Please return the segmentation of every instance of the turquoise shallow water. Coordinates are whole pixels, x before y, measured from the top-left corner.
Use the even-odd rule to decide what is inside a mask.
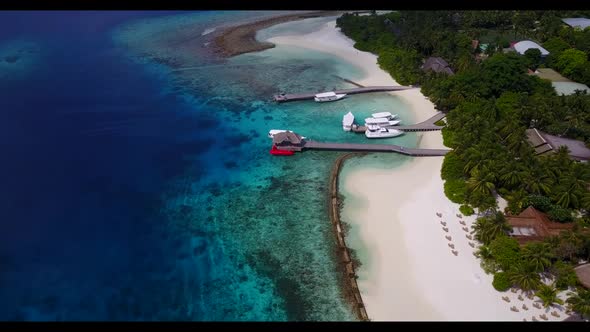
[[[151,65],[155,58],[167,57],[176,59],[180,65],[169,73],[175,87],[192,102],[197,116],[204,116],[203,128],[195,128],[195,133],[206,130],[208,121],[223,122],[224,132],[213,133],[215,148],[193,157],[208,162],[211,170],[205,175],[191,173],[190,169],[171,184],[164,196],[170,227],[198,234],[206,233],[208,245],[197,261],[182,261],[187,273],[185,295],[196,310],[205,311],[210,319],[267,320],[354,320],[350,307],[343,301],[340,285],[341,272],[334,256],[334,239],[327,212],[327,180],[332,163],[340,153],[310,151],[287,158],[272,157],[268,152],[270,140],[265,136],[269,129],[290,129],[317,141],[384,143],[388,141],[409,146],[415,146],[416,137],[413,133],[387,140],[367,140],[364,135],[345,132],[341,129],[341,118],[346,112],[352,111],[359,120],[376,111],[394,111],[405,123],[413,122],[408,107],[395,97],[384,93],[351,96],[343,101],[319,104],[312,101],[277,104],[271,101],[272,95],[280,91],[296,92],[320,91],[353,86],[340,80],[335,75],[353,80],[361,78],[361,69],[327,54],[298,48],[281,46],[258,53],[240,55],[223,62],[211,62],[210,58],[187,57],[186,53],[191,47],[181,46],[178,50],[160,47],[170,38],[175,38],[175,24],[184,25],[192,19],[203,20],[200,16],[168,17],[163,25],[165,32],[160,34],[157,20],[146,21],[125,30],[134,32],[115,35],[120,44],[129,45],[130,54],[139,61]],[[313,24],[292,22],[276,26],[260,33],[265,39],[271,35],[313,30],[327,19],[309,19]],[[212,270],[205,275],[193,275],[198,264],[207,264]],[[400,163],[400,156],[381,156],[377,163]],[[191,242],[202,241],[202,237],[197,237]]]
[[[341,131],[341,116],[350,110],[360,119],[377,110],[392,110],[408,123],[412,121],[407,107],[396,97],[386,94],[356,95],[335,103],[298,102],[275,105],[271,96],[279,91],[305,92],[352,86],[334,75],[356,80],[363,72],[352,65],[323,53],[285,46],[224,60],[212,57],[206,45],[216,33],[202,33],[223,24],[267,16],[270,12],[217,12],[183,13],[161,17],[162,13],[57,13],[3,14],[0,55],[10,59],[0,72],[12,71],[9,78],[0,76],[3,146],[9,157],[2,163],[2,218],[8,225],[0,235],[0,319],[49,320],[355,320],[355,316],[341,294],[341,272],[334,253],[335,240],[328,217],[327,201],[328,175],[333,162],[341,153],[309,151],[285,159],[269,155],[270,141],[266,136],[269,129],[290,129],[319,141],[415,144],[414,133],[388,140],[368,141],[361,135]],[[307,31],[322,18],[275,27],[274,33]],[[390,167],[404,157],[389,155],[377,157]],[[15,36],[25,30],[29,34],[18,40]]]

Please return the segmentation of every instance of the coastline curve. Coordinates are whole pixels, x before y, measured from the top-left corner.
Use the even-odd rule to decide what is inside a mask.
[[[338,181],[340,172],[344,161],[350,158],[355,157],[363,156],[367,154],[366,152],[351,152],[339,156],[334,163],[330,175],[330,193],[329,197],[330,211],[330,219],[334,227],[335,234],[337,239],[338,253],[341,258],[340,263],[343,265],[345,293],[348,293],[347,298],[353,306],[358,317],[362,321],[370,321],[366,311],[358,285],[356,272],[351,258],[350,251],[345,242],[342,224],[340,218],[340,206],[341,200],[338,189]]]

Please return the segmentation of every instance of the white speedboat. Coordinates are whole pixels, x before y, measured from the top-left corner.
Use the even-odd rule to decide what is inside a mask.
[[[317,102],[322,102],[335,101],[343,98],[347,95],[345,94],[336,94],[336,93],[332,91],[330,92],[320,93],[315,95],[314,100]]]
[[[289,132],[293,133],[292,131],[288,130],[281,130],[273,129],[269,131],[268,136],[268,137],[272,139],[274,135],[275,135],[282,132]],[[305,139],[305,137],[302,137],[302,139]]]
[[[404,132],[400,130],[387,128],[383,128],[379,126],[373,125],[369,125],[371,126],[367,126],[367,130],[365,132],[365,136],[368,138],[389,138],[399,136],[404,134]]]
[[[372,118],[366,118],[365,121],[365,125],[370,126],[368,125],[388,126],[393,126],[397,125],[402,121],[398,120],[390,120],[386,118],[376,118],[370,117]]]
[[[379,112],[377,113],[373,113],[372,116],[374,118],[385,118],[389,120],[392,120],[398,117],[398,115],[397,114],[393,114],[389,112]]]
[[[354,123],[354,115],[350,112],[349,112],[343,116],[343,120],[342,122],[344,131],[351,131],[353,123]]]

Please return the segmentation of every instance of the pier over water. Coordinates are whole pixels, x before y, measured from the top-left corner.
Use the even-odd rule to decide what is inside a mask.
[[[366,144],[318,142],[304,139],[302,136],[292,132],[281,132],[273,136],[273,144],[277,149],[296,152],[310,149],[321,150],[344,151],[373,152],[392,152],[410,156],[443,156],[452,150],[444,149],[432,149],[410,148],[392,144]]]
[[[434,124],[442,119],[447,115],[441,112],[439,112],[427,120],[416,124],[403,126],[383,126],[381,127],[395,129],[408,132],[421,131],[433,131],[440,130],[444,127]],[[367,130],[367,126],[361,126],[353,125],[352,131],[358,133],[363,133]]]
[[[416,88],[412,86],[373,86],[371,87],[361,87],[348,89],[332,90],[337,94],[345,94],[350,95],[355,94],[375,92],[398,91],[406,90]],[[303,100],[309,100],[314,98],[317,93],[304,93],[300,94],[280,94],[273,97],[276,102],[285,102]]]

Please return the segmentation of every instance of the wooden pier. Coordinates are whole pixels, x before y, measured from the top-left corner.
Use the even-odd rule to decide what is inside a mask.
[[[422,131],[433,131],[440,130],[444,127],[442,126],[435,125],[435,121],[436,122],[444,118],[447,114],[440,112],[432,117],[424,121],[417,124],[404,126],[382,126],[385,128],[397,129],[403,131],[409,132]],[[366,126],[353,125],[352,131],[356,133],[363,133],[367,130]]]
[[[416,87],[410,86],[372,86],[370,87],[361,87],[348,89],[332,90],[337,94],[345,94],[350,95],[355,94],[376,92],[399,91],[411,89]],[[317,93],[305,93],[301,94],[281,94],[273,96],[276,102],[284,102],[304,100],[309,100],[314,98]]]
[[[390,144],[365,144],[343,143],[326,143],[311,141],[304,141],[301,146],[288,146],[276,147],[280,149],[296,151],[301,151],[307,149],[323,150],[342,151],[376,152],[393,152],[410,156],[444,156],[451,150],[445,149],[433,149],[407,148],[402,146]]]
[[[435,149],[409,148],[392,144],[373,144],[351,143],[334,143],[318,142],[311,140],[307,140],[297,133],[291,132],[282,132],[274,135],[272,139],[275,147],[280,150],[292,151],[296,152],[309,149],[322,150],[344,151],[353,152],[392,152],[410,156],[443,156],[452,150],[446,149]],[[409,131],[432,130],[440,130],[441,126],[435,126],[433,123],[443,118],[445,114],[439,113],[429,119],[419,124],[405,127],[412,129]],[[431,127],[436,127],[436,129],[431,129]]]

